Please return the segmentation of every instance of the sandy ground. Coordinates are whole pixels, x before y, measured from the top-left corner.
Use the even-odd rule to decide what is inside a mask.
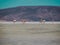
[[[0,45],[60,45],[60,24],[0,24]]]

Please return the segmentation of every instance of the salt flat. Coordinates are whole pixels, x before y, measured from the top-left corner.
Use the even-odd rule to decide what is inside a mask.
[[[0,22],[0,45],[60,45],[60,24],[14,24],[16,23],[10,24],[1,24]]]

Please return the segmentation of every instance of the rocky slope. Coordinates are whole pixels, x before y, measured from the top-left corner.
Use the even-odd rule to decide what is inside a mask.
[[[23,19],[25,19],[27,21],[41,21],[39,20],[43,19],[47,21],[60,21],[60,7],[58,6],[21,6],[12,8],[4,9],[0,9],[0,20],[11,21],[15,20],[20,21]]]

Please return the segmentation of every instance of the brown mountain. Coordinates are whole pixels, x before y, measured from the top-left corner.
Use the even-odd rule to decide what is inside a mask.
[[[28,21],[41,21],[39,20],[43,19],[47,21],[60,21],[60,6],[19,6],[21,7],[17,7],[5,9],[0,9],[0,20],[11,21],[15,20],[20,21],[23,19],[24,19]]]

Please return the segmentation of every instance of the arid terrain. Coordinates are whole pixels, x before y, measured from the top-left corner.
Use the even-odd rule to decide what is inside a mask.
[[[60,45],[60,24],[0,24],[0,45]]]

